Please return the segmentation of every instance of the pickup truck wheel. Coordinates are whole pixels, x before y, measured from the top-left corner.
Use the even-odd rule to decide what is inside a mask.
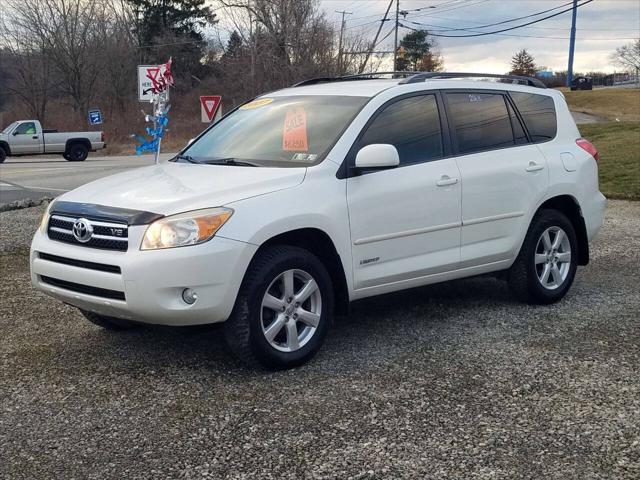
[[[84,161],[88,156],[88,149],[84,144],[78,143],[70,146],[67,152],[65,152],[65,158],[69,161]]]
[[[121,331],[136,328],[140,325],[125,320],[107,316],[84,310],[80,310],[84,317],[92,323],[107,330],[114,331]]]
[[[517,298],[527,303],[534,304],[549,304],[560,300],[565,296],[572,284],[577,270],[578,250],[578,241],[572,224],[568,218],[560,212],[555,210],[542,210],[534,216],[517,259],[509,270],[508,277],[510,288]]]
[[[7,156],[7,153],[3,147],[0,147],[0,163],[2,163],[6,160]]]
[[[322,346],[332,318],[334,299],[331,279],[325,267],[313,254],[301,248],[283,245],[270,247],[258,253],[251,263],[244,278],[231,316],[224,324],[224,334],[228,346],[239,359],[252,366],[262,366],[273,369],[291,368],[303,364],[312,358]]]

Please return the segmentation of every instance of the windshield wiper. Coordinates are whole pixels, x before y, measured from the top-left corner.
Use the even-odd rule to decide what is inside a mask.
[[[242,166],[259,167],[260,165],[258,164],[229,157],[230,158],[219,158],[208,160],[203,160],[196,163],[201,163],[209,165],[221,165],[238,166]]]
[[[179,155],[176,157],[176,160],[184,160],[190,163],[196,163],[194,164],[201,163],[194,159],[189,155]]]

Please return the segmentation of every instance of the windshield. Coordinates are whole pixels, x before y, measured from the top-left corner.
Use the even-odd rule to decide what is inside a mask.
[[[7,126],[2,132],[2,133],[7,134],[10,132],[17,123],[18,122],[13,122]]]
[[[240,107],[211,128],[185,150],[179,158],[198,163],[222,163],[232,165],[243,165],[281,167],[296,167],[313,165],[322,161],[343,131],[368,100],[368,97],[341,96],[291,96],[287,97],[259,98]]]

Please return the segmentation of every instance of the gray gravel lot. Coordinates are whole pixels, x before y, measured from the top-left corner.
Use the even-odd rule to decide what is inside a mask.
[[[337,320],[322,352],[310,364],[293,371],[268,374],[246,370],[226,354],[218,331],[194,334],[165,328],[113,334],[103,331],[83,320],[76,311],[30,289],[28,275],[28,243],[44,208],[39,207],[0,214],[0,335],[0,478],[119,479],[123,478],[344,479],[431,478],[482,479],[640,479],[640,204],[611,200],[604,229],[592,247],[592,264],[580,270],[570,295],[556,306],[530,307],[512,301],[504,283],[490,278],[468,279],[357,303],[349,318]]]

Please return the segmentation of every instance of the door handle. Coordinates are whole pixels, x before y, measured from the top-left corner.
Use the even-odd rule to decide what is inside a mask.
[[[39,136],[32,136],[32,139],[36,139],[37,141],[38,137]]]
[[[443,175],[435,184],[439,187],[448,186],[457,184],[460,180],[457,178],[452,178],[447,175]]]
[[[544,165],[538,164],[535,162],[531,161],[526,169],[527,172],[533,172],[538,171],[544,169]]]

